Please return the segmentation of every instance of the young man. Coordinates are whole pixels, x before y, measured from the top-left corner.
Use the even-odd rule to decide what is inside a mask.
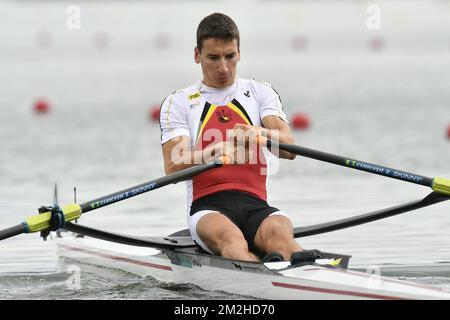
[[[217,157],[228,156],[233,164],[210,170],[195,177],[187,184],[188,202],[188,223],[192,238],[200,248],[210,253],[233,259],[257,261],[266,254],[278,253],[280,259],[289,260],[292,254],[303,250],[293,237],[293,228],[290,220],[285,213],[267,204],[265,155],[257,147],[255,156],[251,138],[260,135],[284,143],[293,143],[294,139],[286,120],[278,94],[267,83],[236,78],[237,64],[240,59],[240,42],[239,31],[233,20],[224,14],[215,13],[204,18],[197,28],[197,45],[194,50],[195,63],[202,65],[203,80],[188,88],[174,92],[163,101],[160,114],[161,138],[166,173],[170,174],[193,165],[208,162]],[[281,151],[279,157],[294,159],[294,155]]]

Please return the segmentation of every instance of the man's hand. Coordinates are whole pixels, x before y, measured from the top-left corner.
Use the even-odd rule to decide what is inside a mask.
[[[251,148],[253,146],[257,144],[257,137],[260,136],[267,137],[268,131],[267,129],[260,127],[243,124],[236,124],[232,130],[228,132],[228,138],[233,140],[239,145],[244,145]]]
[[[209,162],[221,157],[225,156],[229,158],[230,164],[245,164],[252,163],[251,161],[253,158],[253,152],[249,149],[248,145],[242,144],[238,144],[236,140],[230,141],[225,141],[214,144],[209,146],[202,151],[202,155],[205,163]]]
[[[270,140],[283,143],[294,143],[294,139],[287,123],[278,117],[276,116],[268,116],[262,119],[263,127],[254,126],[243,124],[236,124],[233,129],[229,133],[229,137],[234,139],[239,144],[247,146],[252,150],[254,150],[258,144],[257,137],[260,136],[265,137]],[[278,150],[275,152],[272,150],[270,151],[279,157],[289,159],[294,159],[296,155],[285,151]]]
[[[253,156],[257,154],[257,143],[256,138],[258,136],[267,134],[267,130],[264,128],[242,124],[236,124],[233,129],[227,131],[227,141],[219,142],[209,146],[203,150],[202,155],[205,162],[209,162],[214,160],[223,156],[227,156],[231,162],[231,164],[257,164],[257,157]]]

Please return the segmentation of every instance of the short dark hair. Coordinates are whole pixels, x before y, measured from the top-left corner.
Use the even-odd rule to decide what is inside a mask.
[[[228,16],[224,14],[220,13],[214,13],[209,15],[202,19],[197,29],[197,47],[200,52],[203,45],[203,40],[210,38],[218,39],[225,41],[232,41],[236,38],[238,48],[239,50],[240,42],[240,36],[238,28],[234,21]]]

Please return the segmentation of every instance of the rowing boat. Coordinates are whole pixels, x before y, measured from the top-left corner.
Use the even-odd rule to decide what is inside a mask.
[[[96,234],[98,230],[70,224],[70,229],[97,237],[81,236],[77,233],[65,232],[54,240],[57,244],[59,256],[85,264],[89,264],[118,269],[145,277],[152,277],[163,282],[182,284],[194,284],[205,290],[219,291],[262,299],[312,299],[316,300],[367,299],[450,299],[450,292],[434,287],[421,285],[392,278],[350,270],[348,268],[350,256],[325,252],[323,259],[293,265],[288,261],[263,263],[233,260],[198,252],[189,236],[188,231],[184,230],[164,238],[152,237],[135,237],[103,232]]]
[[[227,164],[227,158],[222,158],[209,163],[193,166],[168,175],[81,204],[71,203],[59,208],[56,194],[53,206],[46,206],[39,209],[40,214],[33,216],[18,224],[0,231],[0,241],[25,233],[40,232],[44,239],[53,231],[64,229],[73,233],[61,233],[63,237],[57,237],[55,241],[59,249],[60,256],[83,262],[118,268],[145,276],[152,276],[158,280],[179,283],[191,283],[207,290],[216,290],[260,298],[287,299],[450,299],[450,292],[430,287],[348,269],[349,256],[329,253],[325,254],[324,259],[312,261],[301,261],[292,265],[288,262],[250,262],[227,259],[198,252],[188,232],[184,230],[166,237],[140,237],[110,233],[71,223],[86,213],[168,185],[187,180],[208,170],[212,170]],[[298,238],[330,232],[359,225],[430,206],[450,199],[450,179],[439,177],[432,178],[290,144],[281,144],[268,140],[260,139],[259,143],[271,150],[278,149],[302,156],[431,188],[433,191],[422,199],[360,215],[319,224],[294,228],[294,237]]]

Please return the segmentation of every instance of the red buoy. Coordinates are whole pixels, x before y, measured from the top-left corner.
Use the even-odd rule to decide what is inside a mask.
[[[151,107],[150,112],[151,120],[154,122],[159,122],[160,116],[160,107],[159,105],[155,105]]]
[[[305,130],[309,128],[311,122],[309,116],[303,113],[298,113],[294,115],[291,120],[292,127],[295,129],[301,130]]]
[[[447,128],[447,138],[450,139],[450,123]]]
[[[34,111],[39,114],[44,114],[49,112],[50,110],[50,105],[48,101],[44,99],[38,99],[34,104]]]
[[[168,34],[164,33],[158,33],[154,38],[153,42],[155,47],[159,49],[165,49],[169,47],[171,43],[170,37]]]
[[[105,32],[97,32],[94,36],[94,43],[98,50],[99,49],[105,49],[109,46],[110,40],[110,39],[109,35]]]
[[[299,51],[306,49],[307,45],[307,39],[304,37],[300,35],[296,35],[298,36],[294,36],[291,41],[291,44],[294,50]]]
[[[375,37],[369,40],[369,48],[373,51],[378,52],[376,51],[380,51],[384,48],[385,44],[382,38],[378,37]]]
[[[52,36],[50,32],[46,31],[40,31],[37,35],[36,37],[38,46],[42,48],[45,48],[50,46],[52,42]]]

